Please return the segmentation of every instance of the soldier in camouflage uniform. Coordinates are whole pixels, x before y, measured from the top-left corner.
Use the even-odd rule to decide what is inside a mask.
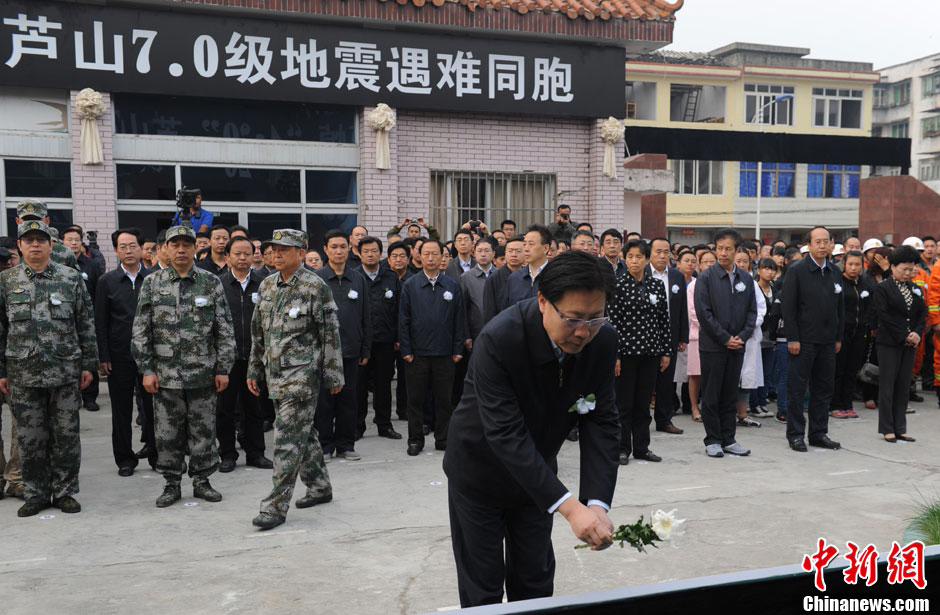
[[[132,353],[141,373],[145,390],[154,395],[154,423],[158,470],[166,480],[164,492],[156,501],[157,507],[167,507],[181,498],[180,483],[187,443],[190,457],[189,474],[193,481],[194,497],[215,503],[222,499],[221,494],[210,486],[208,477],[218,469],[219,459],[216,443],[216,396],[228,386],[228,376],[235,359],[234,329],[228,305],[219,279],[211,273],[194,267],[195,235],[190,227],[175,226],[166,232],[166,248],[171,256],[171,267],[148,274],[141,286],[133,328]]]
[[[51,227],[51,220],[48,214],[48,208],[44,202],[27,200],[18,203],[16,224],[20,225],[27,220],[38,220],[43,222],[47,225],[52,241],[52,261],[80,271],[78,263],[74,253],[65,246],[59,239],[57,229]]]
[[[332,489],[314,422],[318,391],[322,382],[332,395],[339,394],[344,384],[343,365],[337,308],[329,288],[316,274],[303,267],[307,235],[301,231],[286,229],[275,231],[270,244],[275,251],[274,260],[278,273],[265,278],[259,289],[260,300],[252,320],[252,344],[247,376],[249,390],[258,396],[265,382],[276,408],[274,458],[273,491],[261,503],[261,513],[252,521],[255,526],[266,530],[284,523],[298,473],[307,488],[306,495],[296,501],[297,508],[306,508],[332,500]]]
[[[90,296],[78,272],[51,261],[52,241],[48,225],[31,219],[18,227],[19,248],[24,257],[21,264],[0,274],[0,392],[11,396],[22,465],[25,504],[17,511],[20,518],[35,515],[51,504],[66,513],[77,513],[82,509],[73,496],[80,490],[78,478],[81,458],[79,428],[80,390],[90,385],[97,362],[97,349]]]

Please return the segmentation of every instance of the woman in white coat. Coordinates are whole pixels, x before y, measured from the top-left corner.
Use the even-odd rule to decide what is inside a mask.
[[[764,380],[760,342],[762,338],[761,326],[766,312],[766,302],[763,294],[755,279],[755,294],[757,302],[757,316],[753,335],[745,342],[745,350],[740,379],[737,406],[737,425],[743,427],[760,427],[761,423],[748,415],[750,395],[752,391],[763,385]],[[743,248],[739,248],[735,256],[735,267],[751,274],[752,263],[749,255]]]

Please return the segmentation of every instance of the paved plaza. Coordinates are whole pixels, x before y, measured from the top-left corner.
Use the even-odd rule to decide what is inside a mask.
[[[305,510],[290,509],[287,524],[267,533],[257,532],[250,523],[270,485],[270,472],[239,466],[234,473],[213,475],[213,483],[225,496],[218,505],[192,499],[189,479],[184,479],[182,502],[164,510],[153,507],[164,481],[143,463],[132,478],[119,478],[111,456],[109,404],[103,387],[98,414],[82,411],[81,515],[64,515],[54,508],[37,517],[17,519],[18,500],[0,500],[0,592],[4,613],[242,613],[281,612],[378,614],[435,612],[457,605],[456,576],[451,555],[442,453],[429,451],[413,459],[405,456],[405,444],[378,438],[373,427],[357,447],[363,461],[330,463],[335,496],[333,503]],[[572,549],[576,541],[562,518],[556,520],[554,538],[557,560],[556,595],[798,563],[820,535],[835,543],[871,541],[881,550],[900,538],[918,501],[940,495],[940,464],[935,443],[940,439],[940,413],[932,396],[908,420],[917,443],[886,444],[876,433],[877,412],[861,410],[861,420],[831,421],[831,436],[843,443],[843,450],[796,454],[787,448],[783,426],[770,419],[759,429],[739,429],[739,441],[755,451],[750,458],[708,459],[703,452],[701,426],[684,416],[675,419],[684,436],[653,433],[652,449],[665,459],[660,465],[633,461],[621,470],[611,516],[615,524],[631,522],[657,508],[677,508],[689,527],[676,546],[643,554],[615,547],[600,553]],[[577,489],[578,446],[567,442],[558,458],[564,482]],[[8,434],[9,413],[4,415],[5,438]]]

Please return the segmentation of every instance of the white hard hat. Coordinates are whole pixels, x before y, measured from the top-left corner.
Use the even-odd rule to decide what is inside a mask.
[[[883,243],[878,239],[874,238],[870,238],[864,242],[862,249],[863,253],[870,250],[884,247]]]
[[[845,253],[845,249],[843,245],[844,244],[835,244],[832,254],[833,256],[837,256],[844,255]]]
[[[919,238],[915,236],[912,236],[907,238],[903,241],[902,245],[912,247],[916,250],[921,251],[925,250],[923,241]]]
[[[809,248],[808,245],[803,245],[800,249],[800,253],[802,254],[806,254],[809,252]]]

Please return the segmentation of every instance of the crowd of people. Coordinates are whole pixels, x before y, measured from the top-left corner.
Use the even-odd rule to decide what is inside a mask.
[[[327,464],[332,459],[360,460],[356,445],[367,432],[370,415],[379,437],[401,440],[392,418],[407,422],[404,452],[419,456],[429,435],[437,450],[446,450],[450,416],[461,397],[476,338],[497,313],[539,295],[539,275],[552,259],[568,250],[588,253],[611,267],[617,282],[603,317],[585,321],[558,314],[571,329],[612,327],[617,334],[616,395],[620,418],[620,465],[634,459],[662,461],[650,448],[650,429],[679,436],[674,416],[684,412],[703,427],[705,454],[714,458],[752,452],[737,440],[738,429],[758,428],[766,417],[785,423],[789,448],[805,453],[808,445],[838,450],[840,444],[829,437],[829,419],[857,419],[856,400],[879,413],[878,432],[886,442],[914,441],[907,429],[908,402],[934,386],[940,371],[940,348],[931,335],[940,328],[940,275],[934,238],[909,238],[898,247],[852,237],[837,245],[825,227],[814,227],[801,245],[747,241],[734,229],[720,230],[709,244],[688,246],[611,228],[597,234],[591,224],[573,222],[571,207],[559,205],[552,224],[520,228],[510,219],[491,229],[481,220],[468,220],[447,242],[423,218],[406,219],[385,233],[373,234],[363,226],[327,232],[318,251],[301,230],[281,229],[262,239],[245,227],[215,225],[208,211],[180,219],[152,240],[131,227],[110,236],[118,264],[108,272],[101,252],[77,225],[65,229],[59,241],[44,204],[27,200],[17,207],[17,237],[0,241],[0,389],[14,417],[8,459],[0,441],[0,493],[24,499],[19,516],[31,516],[50,506],[78,513],[79,410],[96,411],[99,379],[107,378],[112,414],[112,449],[119,476],[128,477],[142,459],[166,479],[157,507],[168,507],[181,498],[181,475],[190,473],[195,497],[217,502],[223,497],[208,481],[214,471],[233,472],[242,450],[247,465],[273,470],[273,488],[253,523],[264,530],[284,522],[298,475],[308,490],[295,504],[300,509],[332,500]],[[275,430],[273,460],[266,454],[265,431]],[[133,443],[135,421],[140,427],[141,448]],[[580,438],[576,426],[567,439]]]

